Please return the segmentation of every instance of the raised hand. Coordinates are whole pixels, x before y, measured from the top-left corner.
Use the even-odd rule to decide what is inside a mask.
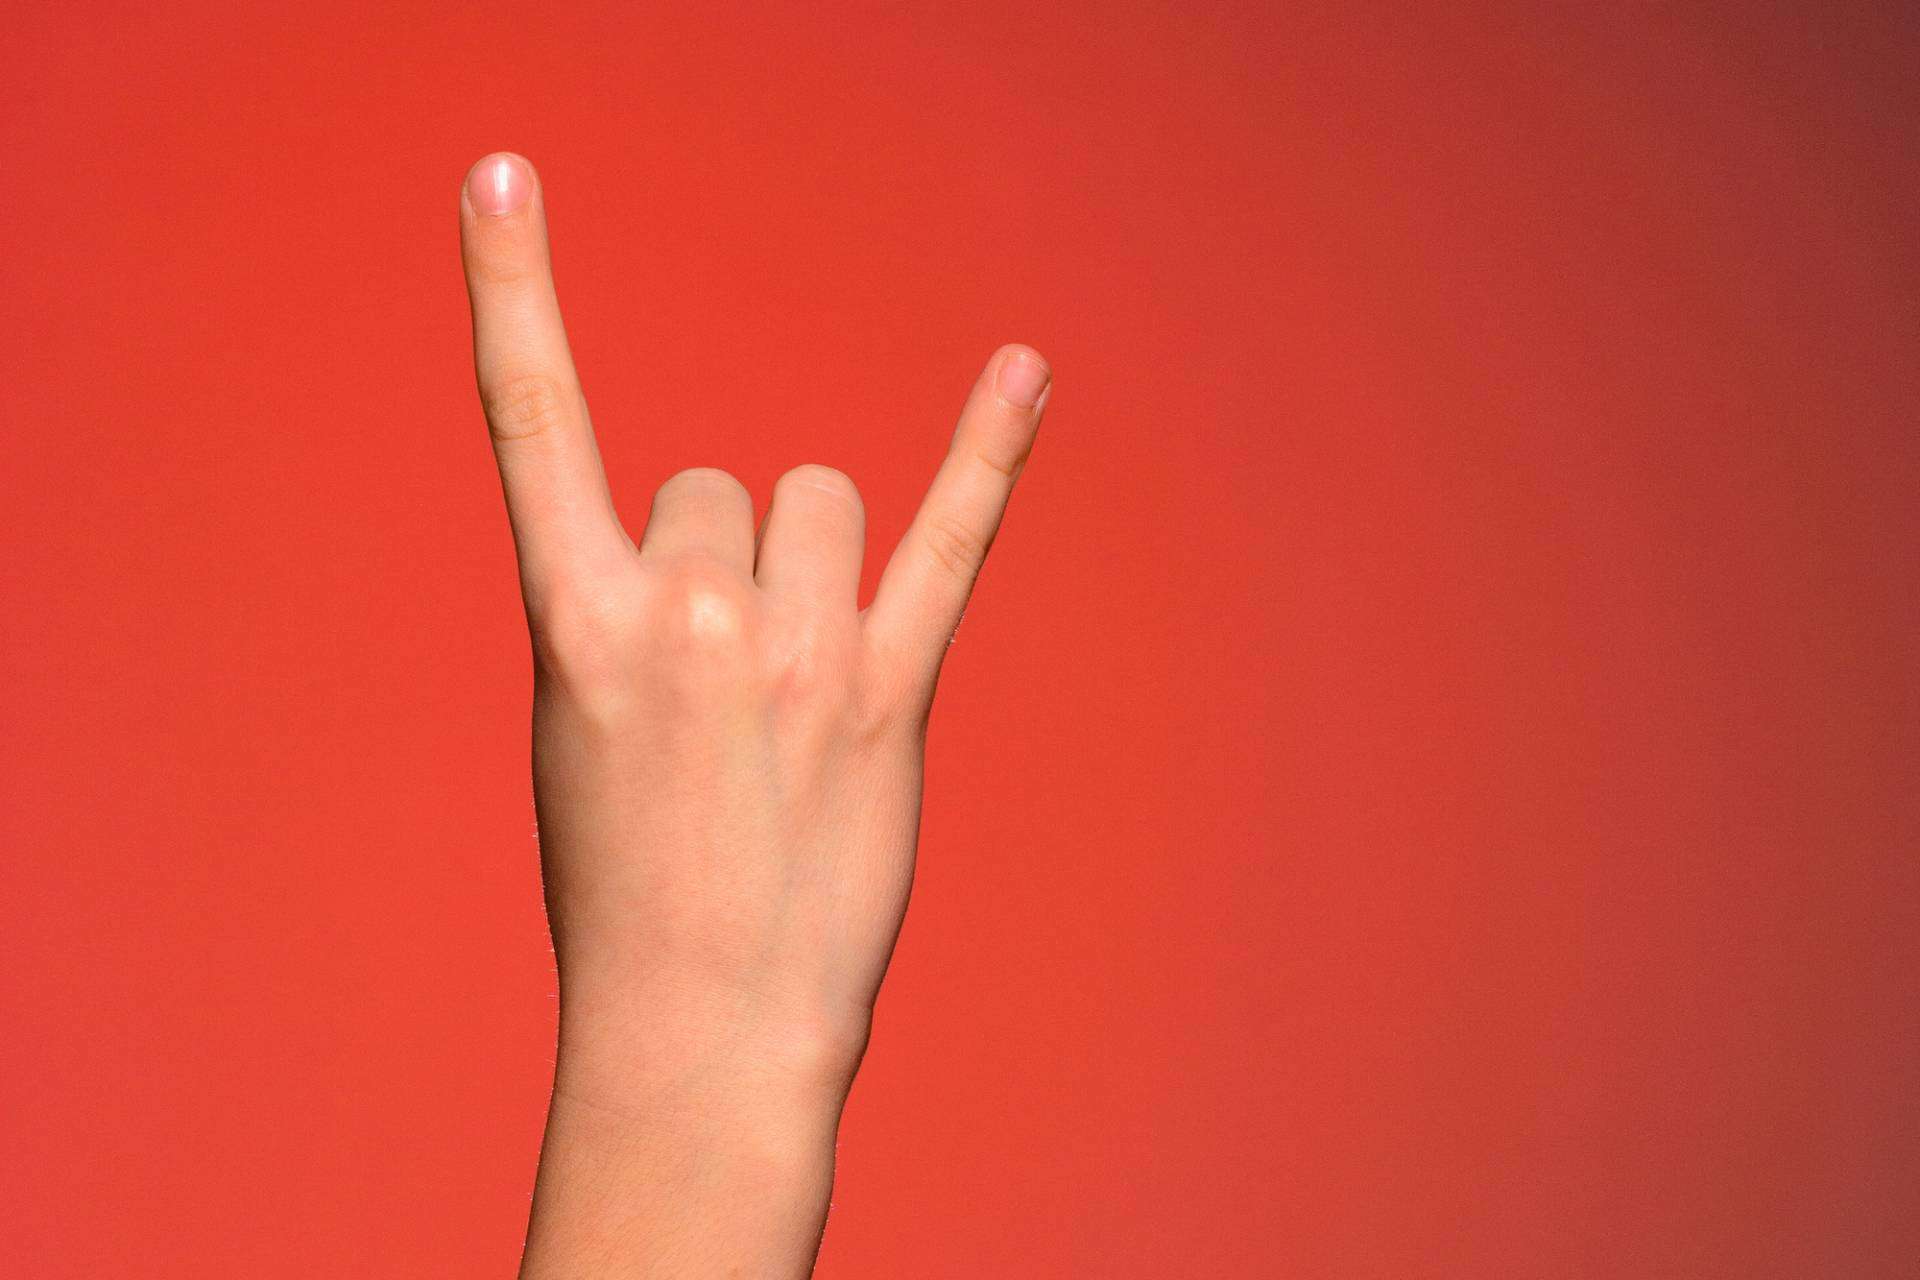
[[[721,470],[682,471],[660,487],[637,546],[615,514],[554,293],[539,180],[523,158],[499,153],[477,163],[463,188],[460,219],[478,379],[512,525],[535,662],[533,768],[542,857],[561,984],[560,1052],[524,1276],[806,1276],[824,1223],[838,1115],[866,1042],[872,1006],[907,903],[918,826],[924,733],[940,665],[1034,440],[1051,379],[1047,364],[1028,347],[997,350],[969,393],[948,453],[865,612],[857,607],[865,531],[860,494],[841,472],[806,464],[781,476],[757,538],[748,491]]]

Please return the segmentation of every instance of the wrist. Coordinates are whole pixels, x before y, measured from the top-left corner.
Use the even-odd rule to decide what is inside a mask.
[[[702,1274],[805,1275],[819,1241],[833,1182],[835,1136],[859,1052],[849,1051],[841,1032],[739,993],[704,990],[691,983],[597,984],[562,967],[559,1053],[523,1277],[653,1274],[666,1258]]]
[[[613,1111],[689,1097],[749,1091],[788,1107],[838,1114],[866,1047],[871,1011],[864,1005],[825,1000],[768,983],[750,983],[655,971],[645,974],[563,963],[560,972],[560,1011],[556,1090]]]

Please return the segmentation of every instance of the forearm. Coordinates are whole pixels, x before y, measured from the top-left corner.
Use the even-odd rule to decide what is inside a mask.
[[[560,1052],[522,1274],[524,1280],[592,1280],[597,1277],[807,1277],[823,1230],[832,1182],[835,1132],[864,1037],[815,1017],[774,1009],[756,995],[712,992],[684,982],[568,982],[563,968]]]

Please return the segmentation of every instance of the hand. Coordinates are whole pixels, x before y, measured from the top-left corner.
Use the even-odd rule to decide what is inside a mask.
[[[1035,437],[1051,375],[1036,352],[1014,345],[996,351],[971,391],[946,459],[864,612],[857,604],[865,537],[861,497],[844,474],[816,465],[783,475],[756,541],[750,495],[722,471],[683,471],[660,487],[638,546],[622,530],[611,500],[553,292],[540,186],[524,159],[496,154],[475,165],[462,192],[461,225],[479,384],[506,497],[535,657],[533,774],[548,906],[561,978],[560,1054],[524,1275],[807,1275],[824,1219],[835,1129],[907,901],[917,836],[925,727],[941,662]]]

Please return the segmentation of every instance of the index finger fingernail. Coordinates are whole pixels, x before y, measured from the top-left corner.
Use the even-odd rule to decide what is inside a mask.
[[[481,214],[499,216],[516,212],[528,202],[532,188],[531,172],[525,161],[516,156],[501,153],[486,157],[473,167],[467,181],[468,196],[475,210]]]

